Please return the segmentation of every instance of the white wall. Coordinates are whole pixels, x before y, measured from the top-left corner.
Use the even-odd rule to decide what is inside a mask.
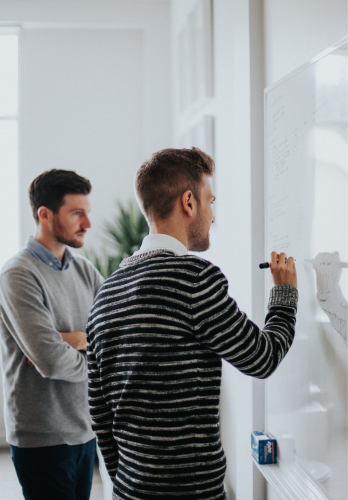
[[[266,86],[270,86],[275,82],[309,60],[347,35],[347,0],[282,0],[263,0],[264,6],[265,59]]]
[[[34,226],[27,200],[27,188],[31,181],[44,170],[52,168],[74,170],[90,179],[93,187],[91,199],[92,210],[91,215],[93,228],[87,236],[87,244],[93,244],[92,237],[97,235],[99,221],[103,217],[109,217],[115,209],[115,199],[126,201],[132,194],[132,181],[135,170],[142,160],[144,154],[143,133],[143,94],[144,78],[142,65],[143,53],[143,33],[141,29],[124,30],[116,29],[36,29],[25,29],[22,36],[22,106],[21,121],[22,139],[21,144],[22,232],[23,244],[29,229]]]
[[[72,169],[91,180],[93,186],[91,219],[94,227],[86,238],[86,246],[100,247],[101,222],[115,213],[115,200],[125,201],[133,197],[133,176],[142,161],[153,151],[170,145],[170,73],[169,50],[169,3],[163,0],[93,1],[41,1],[2,0],[1,5],[1,22],[22,25],[21,48],[21,152],[20,156],[21,236],[22,244],[34,228],[27,198],[27,188],[34,177],[46,169],[55,168]]]
[[[100,247],[102,220],[111,218],[116,211],[115,200],[126,201],[133,197],[133,175],[145,158],[154,151],[171,145],[169,2],[162,0],[44,0],[1,0],[0,13],[0,25],[18,25],[21,29],[20,52],[20,211],[21,245],[25,243],[28,234],[32,234],[35,228],[26,192],[31,181],[44,170],[55,168],[71,169],[90,179],[93,187],[91,198],[91,211],[92,228],[86,236],[86,246]],[[0,446],[4,444],[4,427],[0,401]]]

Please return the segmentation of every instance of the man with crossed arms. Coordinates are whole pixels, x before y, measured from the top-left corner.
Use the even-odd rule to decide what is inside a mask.
[[[2,366],[4,383],[6,439],[10,444],[14,465],[26,500],[89,500],[91,487],[95,453],[95,437],[91,427],[87,399],[87,374],[85,325],[94,298],[103,281],[102,276],[86,258],[71,253],[66,246],[81,248],[87,229],[91,226],[88,214],[90,209],[88,197],[91,187],[89,181],[71,171],[59,170],[50,170],[37,177],[29,188],[30,201],[36,223],[35,237],[29,237],[26,246],[4,265],[0,275],[0,329]]]

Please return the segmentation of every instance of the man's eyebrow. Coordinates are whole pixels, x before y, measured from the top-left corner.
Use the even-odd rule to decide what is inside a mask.
[[[87,212],[87,210],[83,208],[74,208],[70,210],[70,212],[81,211],[83,211],[88,213],[92,210],[90,208]]]

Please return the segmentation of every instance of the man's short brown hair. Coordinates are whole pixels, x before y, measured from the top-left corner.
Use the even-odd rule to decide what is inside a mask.
[[[34,179],[29,188],[29,196],[34,218],[38,223],[38,209],[43,206],[49,209],[54,213],[58,213],[59,210],[64,203],[64,196],[68,194],[81,194],[88,195],[91,191],[91,186],[90,181],[72,171],[54,169],[44,172],[36,178]]]
[[[176,200],[187,190],[191,190],[196,200],[200,201],[200,186],[203,175],[213,176],[215,169],[214,160],[207,154],[197,148],[194,147],[190,149],[165,149],[155,153],[141,165],[136,175],[135,185],[137,197],[145,216],[150,221],[154,219],[165,220],[170,216],[174,208]]]

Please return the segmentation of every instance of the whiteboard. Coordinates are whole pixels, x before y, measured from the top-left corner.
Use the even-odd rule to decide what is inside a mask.
[[[347,171],[347,39],[345,39],[293,73],[265,91],[265,250],[267,259],[272,249],[295,257],[298,276],[299,301],[294,344],[278,369],[266,382],[266,424],[269,431],[281,436],[294,436],[296,455],[335,500],[347,500],[347,302],[348,296],[347,213],[348,176]],[[269,272],[266,279],[267,292],[272,286]],[[278,498],[269,491],[269,499]]]

